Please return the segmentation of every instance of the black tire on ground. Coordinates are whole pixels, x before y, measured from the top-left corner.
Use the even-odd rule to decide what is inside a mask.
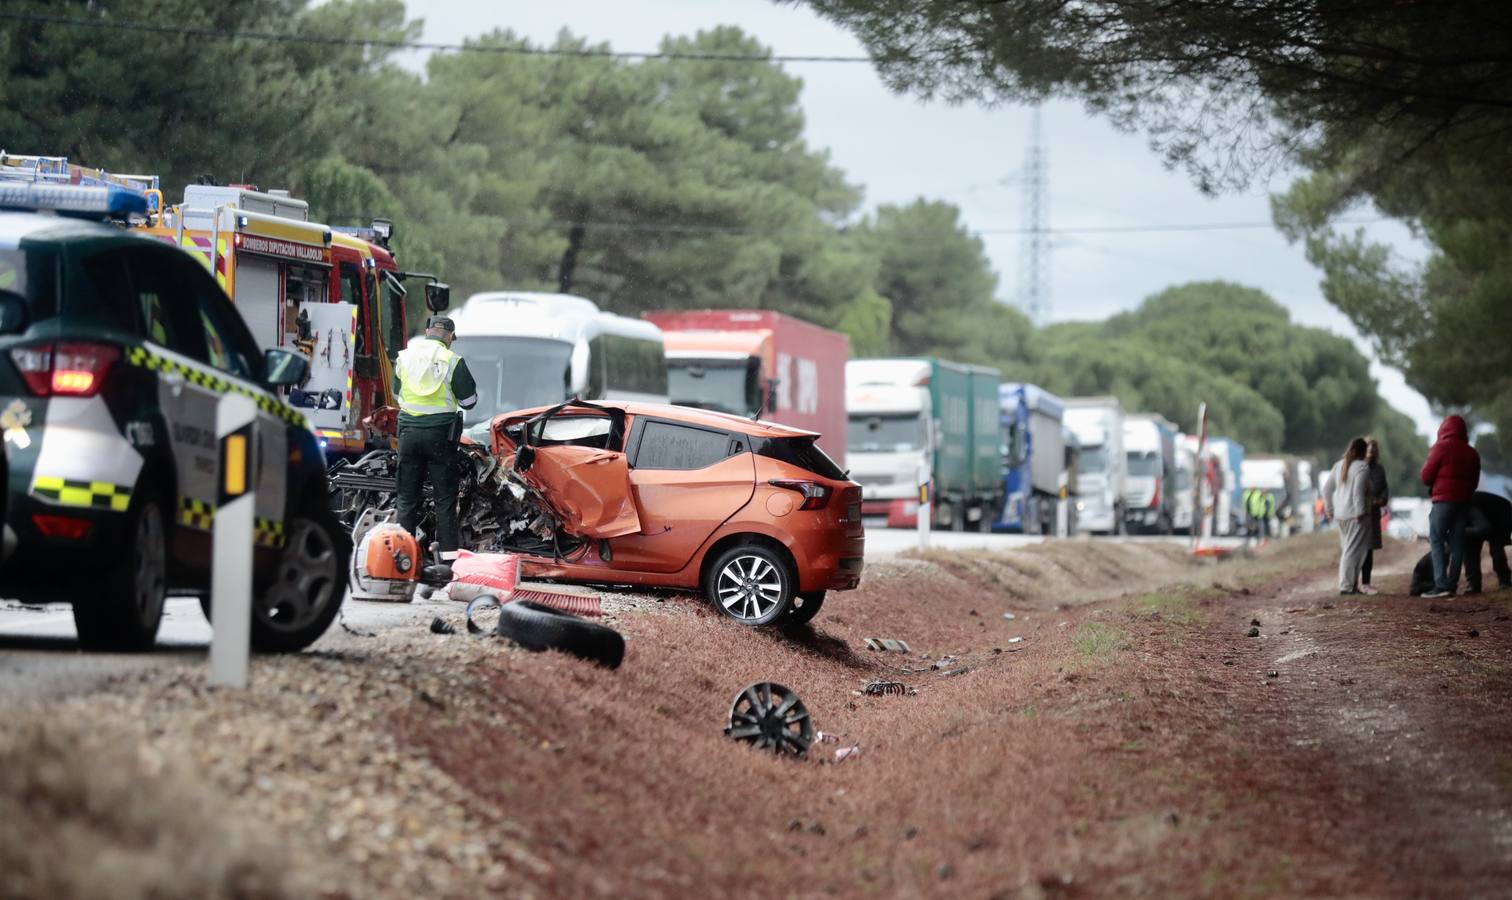
[[[285,545],[265,582],[259,579],[253,601],[250,641],[253,651],[268,653],[296,652],[309,646],[325,633],[338,614],[346,592],[351,545],[350,537],[333,512],[319,500],[306,503],[285,526]],[[211,616],[210,597],[202,594],[199,603],[208,620]]]
[[[81,646],[91,649],[143,651],[153,647],[162,617],[167,591],[167,534],[166,505],[149,491],[141,491],[128,510],[125,533],[125,545],[99,581],[99,588],[83,590],[71,598],[74,622]]]
[[[613,669],[619,667],[624,657],[624,641],[620,634],[613,629],[528,601],[506,602],[500,609],[496,632],[531,651],[559,650]]]
[[[781,623],[787,614],[795,592],[796,578],[784,558],[763,544],[739,544],[726,549],[717,556],[706,572],[704,594],[719,611],[742,624],[757,626]]]
[[[807,624],[818,614],[826,597],[826,591],[820,591],[803,592],[796,595],[782,624],[786,627],[795,627]]]

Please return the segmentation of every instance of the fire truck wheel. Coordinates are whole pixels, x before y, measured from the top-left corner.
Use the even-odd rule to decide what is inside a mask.
[[[142,492],[134,501],[127,515],[125,534],[128,542],[102,578],[103,590],[91,591],[92,595],[73,598],[72,611],[80,644],[86,648],[126,651],[143,651],[151,648],[155,642],[166,599],[167,583],[167,536],[163,502],[149,492]]]
[[[587,621],[540,604],[524,600],[505,603],[500,609],[495,633],[514,641],[527,650],[538,651],[557,649],[612,669],[618,668],[624,656],[624,642],[622,636],[612,628]]]

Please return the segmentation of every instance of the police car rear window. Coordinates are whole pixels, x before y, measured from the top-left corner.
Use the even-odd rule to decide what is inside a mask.
[[[0,250],[0,290],[19,295],[29,304],[32,321],[40,321],[57,315],[57,254],[50,250],[35,249],[19,250]]]

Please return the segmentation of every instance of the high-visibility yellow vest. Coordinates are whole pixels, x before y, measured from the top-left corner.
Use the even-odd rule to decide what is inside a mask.
[[[401,389],[398,399],[401,411],[411,415],[429,415],[441,413],[457,413],[459,406],[451,387],[452,377],[460,358],[441,341],[424,337],[416,337],[397,356],[396,367]]]

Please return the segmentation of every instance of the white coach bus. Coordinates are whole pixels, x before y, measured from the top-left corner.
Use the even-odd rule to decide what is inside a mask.
[[[479,403],[464,416],[468,426],[490,419],[498,413],[558,403],[575,396],[585,400],[620,400],[668,402],[667,370],[661,330],[648,322],[602,311],[590,300],[572,295],[522,292],[490,292],[471,295],[462,307],[451,314],[457,329],[453,350],[464,358],[478,385]]]

